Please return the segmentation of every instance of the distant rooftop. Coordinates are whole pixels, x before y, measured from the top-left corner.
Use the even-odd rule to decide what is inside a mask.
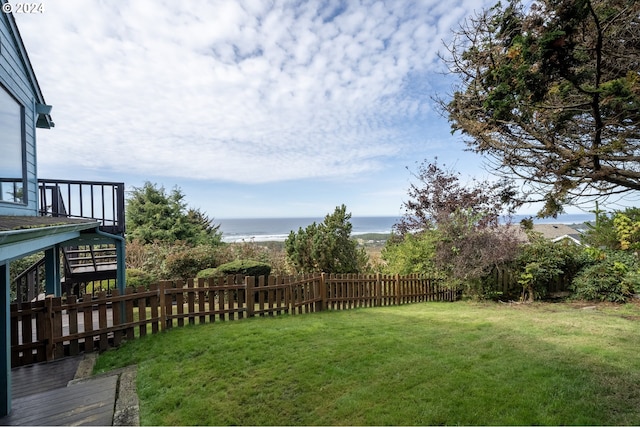
[[[567,236],[576,240],[579,241],[581,236],[581,233],[575,229],[565,224],[556,223],[554,224],[534,224],[532,229],[536,232],[541,233],[543,237],[550,240],[554,240],[561,237]]]

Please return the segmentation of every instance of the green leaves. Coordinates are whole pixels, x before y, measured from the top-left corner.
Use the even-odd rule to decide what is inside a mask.
[[[297,234],[292,231],[285,242],[285,247],[288,258],[300,272],[352,273],[361,272],[367,267],[368,257],[363,248],[358,248],[357,243],[351,239],[352,226],[350,222],[351,214],[346,212],[346,208],[344,204],[335,209],[334,213],[326,216],[323,223],[319,224],[313,223],[304,229],[300,228]]]
[[[143,187],[134,189],[127,201],[126,212],[127,241],[139,240],[144,243],[184,241],[191,245],[200,244],[216,245],[220,243],[221,236],[216,225],[202,212],[197,209],[188,208],[184,200],[185,196],[178,187],[167,194],[164,188],[146,181]]]
[[[453,131],[461,131],[470,149],[491,157],[496,172],[502,176],[524,180],[530,186],[524,190],[533,195],[528,201],[557,201],[546,206],[541,215],[556,215],[566,205],[627,191],[640,190],[640,90],[638,66],[640,59],[640,3],[621,0],[535,0],[524,8],[521,1],[513,0],[504,7],[500,4],[468,19],[456,34],[454,41],[448,48],[451,57],[447,60],[450,71],[460,77],[460,84],[449,101],[441,100],[441,106],[448,115]]]

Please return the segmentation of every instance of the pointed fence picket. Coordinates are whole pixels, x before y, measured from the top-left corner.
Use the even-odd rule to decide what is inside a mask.
[[[239,275],[216,278],[163,281],[148,288],[127,288],[123,296],[115,288],[110,294],[100,292],[81,301],[72,296],[65,299],[49,296],[43,301],[16,303],[10,309],[11,329],[12,366],[19,366],[96,350],[101,351],[118,346],[124,341],[182,326],[240,319],[259,316],[297,315],[328,310],[345,310],[364,307],[377,307],[431,301],[455,301],[459,295],[458,290],[445,288],[439,280],[417,275],[400,276],[386,275],[326,274],[322,273],[287,277],[272,276],[248,277]]]

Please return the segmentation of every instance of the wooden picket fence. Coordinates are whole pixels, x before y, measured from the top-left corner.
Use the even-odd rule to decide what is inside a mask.
[[[455,301],[459,295],[456,290],[448,289],[437,280],[417,275],[399,276],[346,274],[342,275],[315,274],[289,277],[265,276],[258,277],[230,276],[214,279],[192,279],[185,281],[164,281],[147,288],[127,288],[123,296],[115,289],[109,294],[102,292],[83,301],[71,295],[65,299],[49,296],[44,300],[11,304],[11,327],[12,367],[75,355],[85,351],[103,350],[119,346],[123,341],[190,324],[232,320],[258,316],[295,315],[326,310],[344,310],[362,307],[377,307],[429,301]]]

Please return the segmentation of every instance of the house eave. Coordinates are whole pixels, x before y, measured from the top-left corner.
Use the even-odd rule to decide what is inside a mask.
[[[36,252],[46,249],[53,246],[79,237],[82,232],[89,230],[97,230],[99,226],[99,222],[95,221],[84,221],[79,221],[49,224],[42,226],[36,226],[29,228],[22,228],[0,231],[0,261],[6,261],[18,258]]]
[[[14,36],[20,56],[26,71],[31,85],[36,98],[36,105],[39,104],[48,107],[48,112],[37,113],[36,127],[49,129],[55,126],[50,115],[51,107],[46,104],[42,91],[38,82],[32,65],[25,47],[14,17],[12,13],[2,13],[8,21],[10,29]],[[0,3],[3,5],[8,2],[5,0],[0,0]]]

